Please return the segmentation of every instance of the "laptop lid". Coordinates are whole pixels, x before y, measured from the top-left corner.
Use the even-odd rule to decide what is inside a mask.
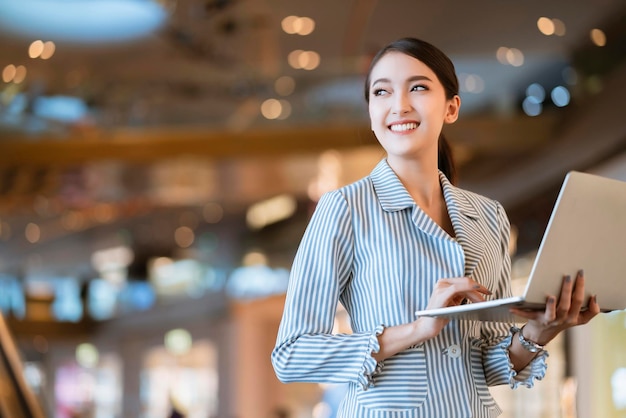
[[[543,309],[547,295],[559,296],[563,276],[568,274],[574,277],[579,269],[584,269],[585,276],[586,299],[596,294],[602,311],[622,310],[626,307],[626,182],[590,174],[573,171],[567,174],[562,185],[543,237],[523,295],[519,297],[510,298],[417,312],[417,316],[442,316],[478,320],[512,321],[514,317],[508,314],[508,309],[513,306],[531,309]]]
[[[536,258],[525,293],[526,303],[544,303],[547,295],[559,295],[563,275],[569,274],[574,278],[578,269],[583,269],[585,274],[586,299],[593,295],[597,295],[599,304],[604,311],[626,309],[626,182],[611,179],[591,174],[573,171],[567,174],[553,210]]]

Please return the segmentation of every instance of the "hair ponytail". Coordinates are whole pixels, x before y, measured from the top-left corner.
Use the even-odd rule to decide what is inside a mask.
[[[452,184],[456,184],[457,178],[457,172],[452,152],[451,146],[446,138],[442,132],[439,137],[438,144],[438,167],[446,176]]]

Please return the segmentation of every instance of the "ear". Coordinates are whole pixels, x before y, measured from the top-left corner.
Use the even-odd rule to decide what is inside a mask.
[[[461,104],[461,100],[459,96],[455,95],[452,99],[448,100],[444,122],[448,124],[454,123],[458,118]]]

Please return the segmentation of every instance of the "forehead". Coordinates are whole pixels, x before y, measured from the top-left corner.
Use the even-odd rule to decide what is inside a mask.
[[[411,77],[418,76],[425,76],[433,80],[437,79],[434,72],[425,63],[411,56],[401,52],[391,51],[381,57],[372,69],[370,79],[372,83],[380,79],[387,79],[391,81],[400,80],[405,80]]]

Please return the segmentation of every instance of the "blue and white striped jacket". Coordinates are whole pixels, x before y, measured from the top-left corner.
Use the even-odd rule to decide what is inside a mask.
[[[322,196],[301,241],[292,267],[283,316],[271,360],[277,376],[283,382],[350,383],[339,413],[341,417],[411,418],[426,417],[494,417],[502,413],[488,391],[488,386],[503,384],[533,386],[533,379],[541,379],[545,373],[547,352],[542,352],[518,375],[512,369],[508,354],[511,338],[510,325],[467,321],[451,321],[436,338],[401,352],[377,365],[370,352],[379,350],[377,337],[386,327],[407,323],[415,319],[414,311],[425,308],[437,280],[446,277],[470,276],[492,290],[494,298],[510,296],[509,221],[501,205],[497,202],[453,186],[441,172],[440,177],[445,199],[456,237],[452,238],[418,207],[386,161],[382,160],[368,177]],[[340,301],[350,318],[353,334],[332,334],[336,309]]]

